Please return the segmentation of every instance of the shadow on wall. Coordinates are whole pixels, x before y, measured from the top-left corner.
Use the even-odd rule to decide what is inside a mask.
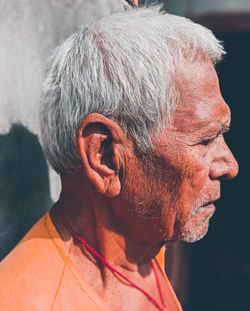
[[[14,124],[8,134],[4,135],[0,135],[0,260],[4,258],[8,253],[19,241],[36,221],[48,210],[52,203],[50,196],[48,170],[41,146],[36,135],[32,134],[30,131],[20,124]]]

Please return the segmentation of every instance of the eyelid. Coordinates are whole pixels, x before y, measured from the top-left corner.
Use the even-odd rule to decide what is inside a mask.
[[[202,145],[206,146],[210,144],[212,142],[217,138],[222,135],[222,136],[227,132],[230,130],[230,125],[221,125],[221,127],[217,133],[212,136],[212,135],[207,136],[207,138],[200,139],[200,142],[197,143],[197,145]]]
[[[201,142],[200,144],[207,146],[208,145],[217,138],[217,136],[209,139],[206,139],[202,141]]]
[[[200,144],[208,146],[206,145],[208,145],[221,135],[223,136],[224,134],[230,130],[230,128],[228,127],[222,127],[218,132],[216,135],[216,136],[202,140]]]

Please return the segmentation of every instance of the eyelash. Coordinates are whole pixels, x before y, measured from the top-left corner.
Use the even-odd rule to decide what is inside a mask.
[[[215,140],[215,138],[211,138],[211,139],[204,140],[199,144],[206,146],[210,145],[209,144]]]
[[[224,136],[226,132],[225,130],[224,132],[220,133],[217,134],[217,136],[209,139],[206,139],[200,142],[202,143],[199,144],[206,146],[207,146],[211,143],[217,138],[220,136]]]

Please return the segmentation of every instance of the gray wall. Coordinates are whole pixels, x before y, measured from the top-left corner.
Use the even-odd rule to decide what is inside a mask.
[[[48,169],[37,136],[39,132],[39,107],[41,88],[46,60],[51,50],[61,42],[81,25],[101,16],[122,8],[119,0],[50,0],[44,1],[20,0],[0,0],[0,37],[1,41],[0,48],[0,259],[4,257],[39,217],[47,211],[51,204],[58,196],[60,189],[59,178],[52,170]]]

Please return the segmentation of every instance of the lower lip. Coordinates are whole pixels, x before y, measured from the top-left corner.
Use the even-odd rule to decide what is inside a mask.
[[[213,203],[211,203],[207,205],[204,205],[200,207],[196,210],[195,214],[199,213],[199,214],[201,213],[205,215],[203,216],[211,217],[213,214],[215,210],[215,207]]]

